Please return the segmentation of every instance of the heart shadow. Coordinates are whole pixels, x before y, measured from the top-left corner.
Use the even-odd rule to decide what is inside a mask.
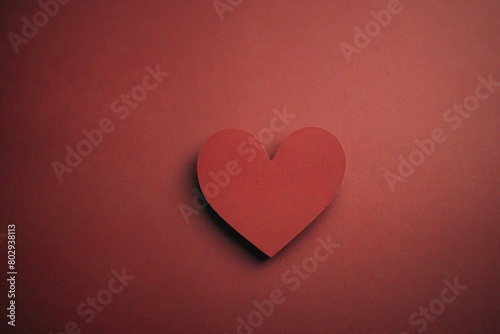
[[[260,262],[266,261],[269,257],[250,242],[245,238],[223,219],[210,205],[206,199],[201,191],[198,179],[197,172],[197,159],[198,155],[196,155],[191,165],[191,171],[193,186],[200,192],[202,200],[208,205],[203,210],[213,223],[215,227],[219,230],[231,240],[238,244]]]

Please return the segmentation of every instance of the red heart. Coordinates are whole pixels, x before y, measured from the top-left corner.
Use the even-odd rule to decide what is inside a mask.
[[[279,148],[274,158],[270,160],[262,144],[249,132],[238,129],[225,129],[210,137],[202,148],[198,158],[197,171],[200,187],[207,201],[218,214],[239,233],[268,256],[272,257],[311,223],[329,204],[339,189],[346,168],[345,155],[341,145],[334,135],[323,129],[308,126],[295,132],[287,138]]]

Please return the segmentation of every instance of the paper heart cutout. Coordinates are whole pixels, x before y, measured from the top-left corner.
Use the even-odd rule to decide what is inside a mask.
[[[238,129],[228,129],[220,131],[209,138],[200,151],[197,164],[197,171],[200,187],[207,201],[220,216],[240,234],[269,257],[273,256],[285,246],[310,224],[330,203],[339,189],[344,175],[346,164],[344,152],[340,143],[334,135],[324,129],[313,127],[307,127],[296,131],[283,142],[271,161],[265,149],[255,136],[244,130]]]

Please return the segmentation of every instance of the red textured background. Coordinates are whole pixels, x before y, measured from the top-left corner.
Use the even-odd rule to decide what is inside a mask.
[[[246,317],[254,308],[251,301],[267,299],[274,288],[282,288],[287,299],[257,331],[266,333],[417,333],[407,317],[439,296],[446,278],[469,286],[427,329],[426,333],[493,333],[499,329],[500,199],[500,88],[454,132],[442,119],[443,112],[475,91],[478,76],[491,74],[500,82],[500,3],[496,1],[402,1],[405,9],[348,65],[339,47],[340,42],[353,43],[354,26],[363,26],[371,19],[370,10],[384,9],[387,1],[244,1],[220,21],[210,1],[194,1],[71,1],[15,55],[6,35],[10,32],[20,33],[23,16],[31,17],[40,8],[35,1],[1,1],[0,10],[1,199],[1,233],[5,233],[8,224],[17,223],[17,325],[12,333],[59,333],[68,321],[76,321],[84,333],[236,333],[236,317]],[[341,191],[330,207],[307,229],[272,260],[262,261],[222,226],[208,209],[185,223],[177,205],[192,202],[197,152],[206,139],[221,128],[236,127],[255,133],[270,123],[273,108],[285,108],[298,115],[268,146],[271,155],[285,136],[304,126],[320,126],[334,133],[344,146],[348,164]],[[399,155],[407,156],[415,147],[412,141],[429,137],[434,128],[443,127],[450,138],[393,193],[382,175],[397,168]],[[81,130],[95,128],[103,117],[111,118],[117,128],[60,184],[50,165],[54,161],[64,162],[66,144],[74,147],[83,138]],[[146,66],[157,66],[171,74],[123,122],[109,109],[112,101],[143,81]],[[107,286],[112,269],[124,268],[136,278],[88,325],[75,313],[76,306]],[[282,273],[312,254],[317,238],[328,237],[342,245],[293,293],[281,280]],[[5,239],[1,240],[1,306],[6,306]],[[6,328],[6,311],[2,311],[0,328]]]

